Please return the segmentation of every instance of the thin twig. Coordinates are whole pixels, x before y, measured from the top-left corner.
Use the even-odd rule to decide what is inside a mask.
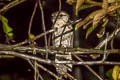
[[[102,4],[103,3],[95,1],[91,0],[87,0],[84,2],[92,5],[99,6],[100,6],[101,8]]]
[[[62,6],[61,8],[62,3],[61,5],[61,0],[59,0],[59,10],[56,17],[54,22],[53,23],[52,28],[54,28],[54,24],[55,25],[58,18],[61,11]]]
[[[32,24],[34,16],[36,12],[37,8],[38,5],[37,0],[36,0],[33,12],[29,23],[28,34],[28,36],[30,36]]]
[[[34,36],[36,37],[32,39],[33,41],[38,39],[44,36],[45,35],[49,34],[55,31],[56,30],[52,29],[50,30],[49,30],[36,36]],[[29,40],[25,40],[25,41],[12,45],[12,48],[26,44],[30,41]]]
[[[59,0],[59,10],[60,12],[62,7],[60,6],[62,6],[61,1],[62,0]]]
[[[0,55],[0,59],[4,59],[11,58],[15,58],[15,56],[9,55]]]
[[[46,32],[46,28],[45,24],[44,15],[43,6],[42,8],[41,0],[39,0],[39,5],[41,13],[42,21],[42,28],[44,33]],[[45,46],[47,50],[48,47],[47,38],[46,33],[44,36],[45,42]],[[46,59],[48,59],[48,52],[46,55]]]
[[[119,26],[117,22],[117,24],[115,30],[106,38],[94,48],[96,49],[100,49],[104,46],[106,42],[108,42],[116,36],[120,31],[120,27],[117,26]],[[99,55],[91,55],[91,57],[95,58],[95,59],[101,56]]]
[[[105,44],[103,57],[102,61],[104,62],[106,60],[107,56],[107,51],[106,53],[108,42],[107,41],[108,37],[108,33],[107,32],[106,43]]]
[[[56,62],[52,61],[53,64],[66,64],[79,65],[120,65],[120,62],[116,62],[108,61],[104,61],[104,64],[103,61],[85,61],[81,62],[77,61],[58,61]]]
[[[67,54],[68,56],[69,53],[74,54],[79,54],[83,55],[90,54],[103,54],[104,52],[104,50],[97,49],[93,49],[79,48],[61,48],[55,47],[57,48],[53,47],[55,48],[50,47],[47,49],[43,47],[35,47],[37,53],[46,53],[47,52],[51,54]],[[0,44],[0,51],[16,51],[24,53],[24,52],[33,53],[31,52],[35,49],[29,46],[21,46],[13,48],[10,47],[14,47],[12,45],[10,46],[11,45]],[[111,54],[117,53],[120,53],[120,49],[109,49],[105,51],[108,53]]]
[[[52,33],[57,30],[53,28],[54,29],[51,29],[36,36],[32,39],[33,41],[38,39],[44,36],[45,35]],[[12,48],[26,44],[30,41],[29,40],[25,40],[25,41],[12,45]],[[77,23],[77,22],[81,21],[81,19],[77,19],[79,20],[76,20],[68,24],[64,25],[63,26],[63,27],[66,26],[72,25]]]
[[[54,20],[51,28],[54,28],[54,26],[56,23],[61,11],[61,0],[59,0],[59,10],[56,17],[55,16],[55,20]],[[52,35],[52,39],[54,38],[54,34],[52,32],[51,37]],[[54,17],[53,15],[52,17]],[[52,20],[52,19],[51,18],[51,20]],[[53,42],[54,41],[52,41],[52,42]]]
[[[30,65],[31,65],[34,70],[35,70],[34,66],[31,60],[30,59],[26,59]],[[37,71],[38,77],[42,80],[44,80],[42,76],[40,74],[38,69]]]
[[[109,65],[120,65],[120,62],[104,61],[104,64],[103,61],[85,61],[81,62],[77,61],[59,61],[55,62],[57,61],[47,60],[40,58],[37,57],[32,55],[31,57],[31,55],[23,54],[11,51],[0,51],[0,54],[3,54],[1,55],[5,54],[6,55],[10,55],[23,58],[28,59],[36,60],[37,61],[41,63],[50,64],[48,65],[61,64],[66,64],[79,65],[102,65],[100,64]]]
[[[37,67],[37,61],[36,60],[34,61],[34,68],[36,69],[34,70],[34,80],[37,80],[38,78],[37,74],[39,74],[37,73],[38,67]],[[36,55],[36,49],[34,48],[33,53],[34,55]],[[34,47],[34,46],[33,46]]]
[[[47,60],[37,57],[36,57],[32,55],[22,54],[17,52],[11,51],[0,51],[0,54],[10,55],[23,58],[28,59],[35,60],[39,62],[47,64],[51,64],[52,63],[51,60]]]
[[[43,66],[39,64],[37,64],[37,66],[47,72],[51,75],[55,77],[57,79],[62,79],[59,77],[55,74]]]
[[[70,74],[68,73],[65,74],[69,77],[69,78],[73,80],[78,80]]]
[[[91,67],[87,65],[84,65],[88,70],[96,76],[99,80],[103,80]],[[83,60],[79,57],[78,56],[73,54],[74,57],[80,61],[83,62]]]
[[[28,0],[15,0],[11,2],[5,6],[1,9],[0,8],[0,13],[4,12],[14,7],[19,4],[23,3],[24,2]]]
[[[115,36],[120,32],[120,27],[118,27],[118,28],[114,30],[111,34],[112,35],[107,36],[109,37],[103,40],[99,45],[98,43],[98,47],[97,45],[95,49],[99,49],[103,47],[105,45],[106,41],[106,39],[107,39],[107,43],[108,42]]]

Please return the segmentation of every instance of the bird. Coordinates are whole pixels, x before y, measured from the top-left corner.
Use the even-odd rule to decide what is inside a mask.
[[[52,39],[52,43],[54,47],[69,48],[73,48],[73,30],[72,32],[73,28],[72,25],[68,25],[66,24],[70,24],[71,21],[70,18],[69,14],[64,11],[58,11],[53,13],[52,14],[52,19],[51,19],[53,24],[53,28],[56,28],[56,30],[53,34]],[[56,70],[58,74],[58,75],[63,76],[69,71],[72,71],[72,65],[70,64],[65,65],[67,64],[56,64],[56,66],[55,64]],[[72,60],[72,57],[71,52],[68,54],[56,54],[55,56],[55,60],[56,62],[59,61]]]

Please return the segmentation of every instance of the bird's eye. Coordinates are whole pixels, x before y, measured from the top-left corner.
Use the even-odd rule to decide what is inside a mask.
[[[60,17],[66,16],[67,15],[61,14],[60,13]]]

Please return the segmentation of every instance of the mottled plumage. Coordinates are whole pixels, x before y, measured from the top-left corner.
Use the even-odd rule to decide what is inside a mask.
[[[53,13],[52,16],[52,20],[53,24],[57,16],[56,24],[55,22],[54,27],[54,28],[58,28],[57,29],[54,33],[53,38],[53,46],[57,47],[61,47],[68,48],[73,47],[73,32],[71,31],[72,29],[72,25],[67,26],[63,26],[70,23],[69,16],[66,12],[61,11],[58,17],[57,18],[58,12]],[[56,68],[56,72],[57,70],[58,74],[63,75],[67,72],[67,70],[71,71],[72,69],[72,65],[68,64],[70,65],[59,64],[55,64],[57,65],[55,66]],[[71,54],[67,55],[61,54],[56,54],[55,59],[56,63],[57,61],[68,60],[72,60]],[[70,31],[72,32],[69,32]]]

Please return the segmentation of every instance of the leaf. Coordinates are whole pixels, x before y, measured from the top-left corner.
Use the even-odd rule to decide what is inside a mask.
[[[120,80],[120,74],[118,74],[118,80]]]
[[[87,39],[88,37],[95,28],[92,26],[90,27],[89,28],[87,31],[85,38]]]
[[[99,38],[103,37],[103,36],[105,32],[105,27],[104,27],[99,31],[101,32],[97,33],[97,37]]]
[[[115,80],[119,80],[120,78],[120,68],[117,64],[116,66],[114,66],[112,74],[113,79]]]
[[[97,10],[93,12],[89,15],[83,21],[78,22],[77,24],[75,25],[75,30],[78,30],[81,27],[94,18],[94,21],[93,21],[94,23],[93,23],[94,26],[97,25],[98,22],[105,16],[104,14],[105,14],[104,10],[103,9]],[[108,7],[108,13],[117,9],[120,8],[120,5],[113,5]],[[96,18],[93,17],[96,15]],[[101,12],[103,13],[101,14]],[[96,15],[97,13],[98,15]],[[100,16],[102,16],[101,18]],[[96,20],[98,21],[96,22]],[[102,11],[103,11],[103,12]],[[99,14],[98,14],[99,13]],[[99,19],[100,18],[100,19]]]
[[[119,8],[120,8],[120,5],[113,5],[108,8],[108,12],[111,12]]]
[[[120,13],[120,8],[119,8],[116,10],[119,15]],[[118,5],[120,5],[120,1],[118,1]]]
[[[3,25],[2,25],[4,33],[6,33],[6,35],[9,35],[7,36],[12,37],[13,35],[12,31],[14,30],[8,25],[8,21],[7,18],[3,17],[5,16],[0,15],[0,19]]]
[[[8,35],[9,37],[13,37],[14,34],[11,32],[9,32]]]
[[[14,31],[13,30],[8,24],[8,23],[2,21],[3,25],[3,31],[7,34],[10,32]]]
[[[92,22],[92,20],[88,22],[83,26],[83,29],[87,29],[88,27]]]
[[[79,9],[84,2],[84,0],[77,0],[76,4],[75,15],[78,16]]]
[[[106,13],[107,13],[108,7],[108,0],[103,0],[102,8],[103,8]]]
[[[118,0],[118,5],[120,5],[120,0]]]
[[[102,8],[104,9],[99,10],[94,17],[93,21],[93,25],[95,28],[100,21],[106,14],[108,10],[108,0],[103,0]]]
[[[82,10],[88,8],[94,7],[96,5],[84,4],[83,5],[82,4],[80,8],[79,6],[79,10]]]
[[[30,34],[29,37],[31,39],[32,39],[36,36],[34,34]]]
[[[105,15],[105,11],[103,10],[99,10],[96,14],[93,19],[93,27],[96,27],[100,21]]]
[[[105,17],[103,20],[104,24],[103,22],[102,27],[106,27],[107,23],[108,24],[109,21],[110,20]]]
[[[116,10],[119,15],[120,13],[120,8]]]
[[[87,22],[89,22],[84,20],[79,22],[75,25],[75,30],[77,30],[83,25]]]
[[[110,69],[106,72],[106,76],[110,79],[108,80],[113,80],[112,74],[113,70],[114,69]]]
[[[4,22],[8,23],[7,17],[6,19],[4,16],[0,15],[0,20]]]
[[[108,3],[114,3],[116,1],[114,0],[108,0]]]
[[[89,21],[93,19],[97,12],[98,14],[98,12],[102,10],[97,10],[95,11],[90,14],[82,21],[78,22],[75,26],[75,30],[77,30],[82,26],[89,22]]]
[[[67,4],[71,5],[77,1],[75,0],[67,0],[66,3],[69,3]]]

